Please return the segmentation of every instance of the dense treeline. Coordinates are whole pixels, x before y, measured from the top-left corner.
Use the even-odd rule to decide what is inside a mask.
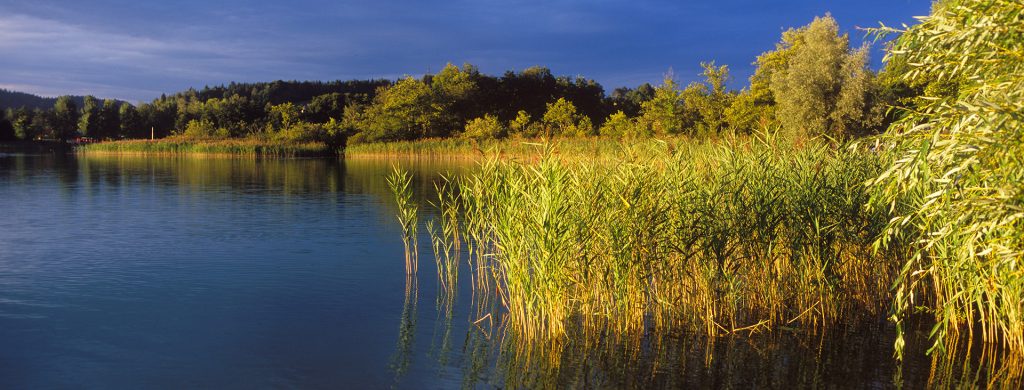
[[[726,87],[730,77],[728,66],[703,63],[703,80],[681,87],[670,72],[661,84],[616,89],[609,94],[596,81],[579,77],[556,77],[548,68],[534,67],[497,76],[481,74],[474,65],[447,65],[437,74],[389,80],[309,82],[238,83],[183,92],[137,106],[88,96],[79,104],[69,99],[57,100],[52,110],[8,109],[5,115],[17,139],[64,139],[76,135],[102,139],[165,137],[172,135],[195,139],[254,138],[276,142],[322,142],[337,147],[347,142],[374,142],[453,137],[488,139],[511,137],[574,136],[645,137],[655,135],[713,136],[724,133],[748,133],[765,126],[777,126],[793,136],[842,138],[881,131],[886,125],[885,109],[894,101],[915,94],[915,90],[867,68],[867,46],[853,48],[832,17],[826,15],[801,28],[786,30],[776,48],[756,58],[757,69],[748,86],[737,92]]]
[[[24,107],[30,109],[49,109],[53,107],[57,99],[56,97],[44,97],[32,94],[0,88],[0,108],[13,108]],[[84,103],[85,96],[80,96],[76,95],[71,97],[74,102],[80,106]]]

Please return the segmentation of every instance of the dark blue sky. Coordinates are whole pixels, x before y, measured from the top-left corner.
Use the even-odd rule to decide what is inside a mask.
[[[928,14],[929,0],[791,1],[760,0],[664,1],[500,1],[482,0],[410,1],[254,1],[220,0],[180,1],[102,0],[86,1],[0,0],[0,87],[51,96],[70,93],[119,98],[135,102],[186,89],[237,81],[267,81],[279,79],[320,80],[397,77],[435,71],[447,63],[473,63],[486,73],[497,74],[534,65],[546,66],[559,75],[580,75],[600,81],[608,92],[615,87],[658,82],[670,67],[684,84],[697,79],[700,61],[715,60],[732,68],[735,88],[742,87],[754,68],[750,65],[758,54],[774,47],[783,29],[807,24],[813,17],[830,11],[858,45],[865,35],[854,28],[913,23],[913,16]],[[877,68],[882,53],[875,49],[872,60]]]

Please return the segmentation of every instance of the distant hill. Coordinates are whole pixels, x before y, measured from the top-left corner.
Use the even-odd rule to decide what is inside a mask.
[[[32,94],[4,89],[0,89],[0,109],[25,107],[35,109],[33,108],[47,109],[52,108],[57,99],[56,97],[43,97]],[[71,96],[78,107],[83,107],[84,96]]]

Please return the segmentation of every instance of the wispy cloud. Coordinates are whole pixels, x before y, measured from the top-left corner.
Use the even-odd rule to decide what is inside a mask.
[[[97,94],[101,91],[117,93],[117,98],[136,100],[153,98],[153,91],[162,90],[161,86],[177,83],[188,85],[200,80],[244,79],[239,74],[259,74],[260,70],[301,67],[302,51],[293,49],[288,56],[274,55],[275,45],[265,43],[258,45],[236,39],[197,38],[185,35],[153,37],[127,32],[112,31],[60,21],[19,14],[2,14],[0,18],[0,49],[7,58],[0,65],[0,84],[17,85],[28,92],[50,95],[56,93],[86,93]]]

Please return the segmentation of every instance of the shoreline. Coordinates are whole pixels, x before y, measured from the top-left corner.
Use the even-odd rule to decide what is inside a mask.
[[[244,139],[204,140],[170,139],[158,140],[124,140],[103,142],[78,146],[73,149],[75,154],[133,155],[144,156],[148,155],[159,156],[186,156],[190,155],[256,157],[289,158],[298,157],[335,157],[338,153],[322,143],[299,143],[295,144],[275,143],[260,140]]]

